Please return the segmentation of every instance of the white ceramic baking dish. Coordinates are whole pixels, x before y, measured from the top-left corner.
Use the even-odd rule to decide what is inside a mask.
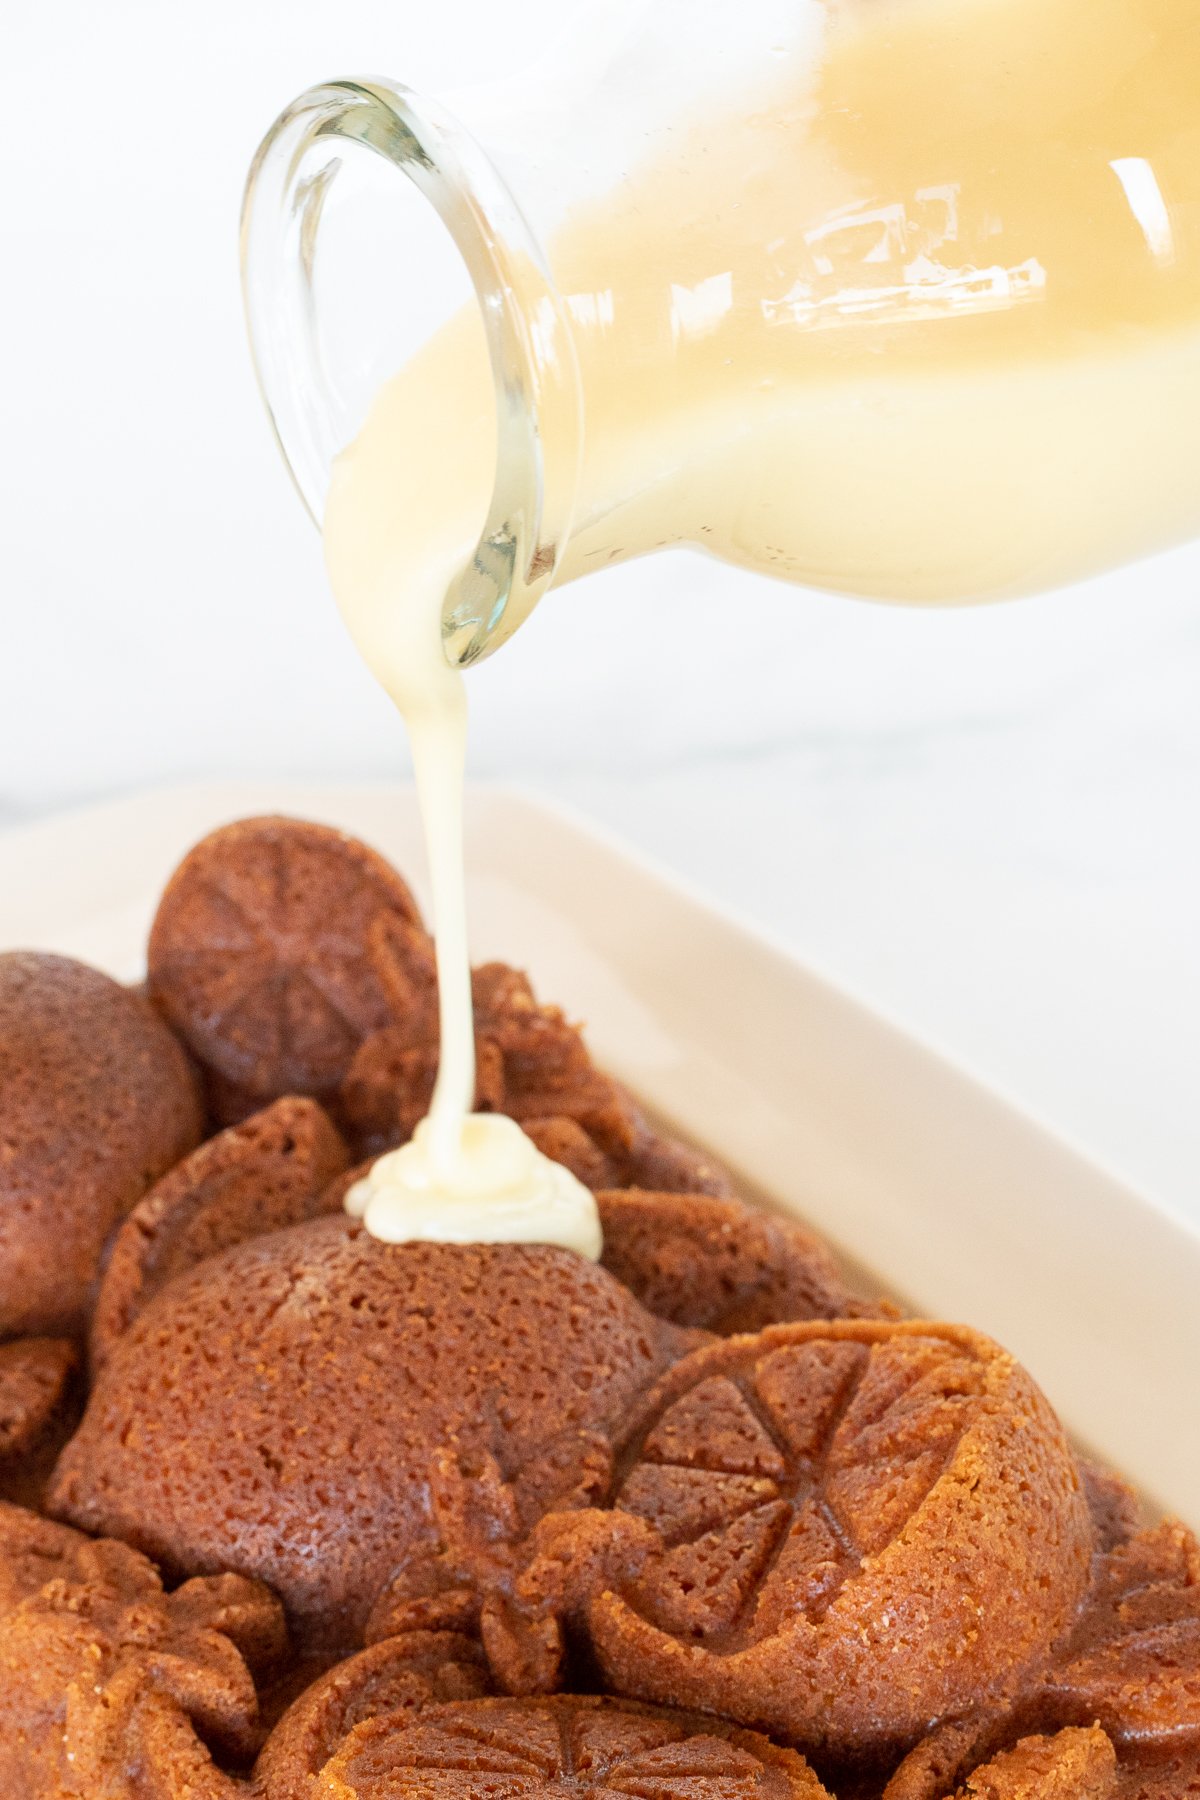
[[[525,794],[485,788],[470,796],[468,832],[474,954],[527,967],[541,992],[586,1022],[596,1055],[676,1129],[719,1156],[762,1196],[809,1221],[916,1310],[984,1327],[1028,1363],[1080,1440],[1138,1481],[1155,1502],[1200,1521],[1200,1236],[1109,1176],[977,1082],[609,838]],[[422,888],[419,832],[411,793],[388,788],[269,785],[190,788],[145,796],[0,835],[0,947],[48,947],[89,959],[126,980],[139,975],[147,927],[163,880],[188,846],[214,824],[252,812],[281,810],[338,824],[375,842]]]

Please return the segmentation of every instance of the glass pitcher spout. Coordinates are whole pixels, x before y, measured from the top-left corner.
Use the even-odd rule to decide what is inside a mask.
[[[510,636],[547,589],[622,558],[685,545],[790,582],[874,598],[936,603],[998,599],[1060,585],[1197,534],[1200,512],[1200,12],[1184,0],[741,0],[609,0],[521,84],[466,92],[445,108],[386,81],[336,81],[303,94],[268,133],[248,180],[242,267],[251,340],[262,391],[301,495],[319,523],[339,461],[365,428],[392,430],[397,540],[445,572],[444,641],[452,662],[476,661]]]
[[[553,574],[569,524],[579,447],[579,393],[572,338],[538,246],[502,181],[473,140],[443,108],[385,81],[335,81],[310,90],[285,111],[261,145],[248,180],[242,227],[242,268],[247,317],[258,380],[279,442],[307,510],[320,525],[336,459],[358,432],[383,381],[419,347],[409,307],[423,271],[412,240],[428,241],[399,206],[393,177],[401,175],[444,228],[472,285],[492,373],[489,423],[495,440],[495,479],[490,505],[475,545],[448,589],[443,620],[448,657],[464,665],[503,641],[527,615]],[[339,206],[341,231],[328,222]]]

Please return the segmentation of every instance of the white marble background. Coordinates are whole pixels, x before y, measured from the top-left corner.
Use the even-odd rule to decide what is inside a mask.
[[[974,613],[914,615],[779,589],[692,557],[656,558],[552,598],[516,644],[476,675],[473,770],[575,802],[1026,1103],[1109,1165],[1200,1223],[1200,806],[1200,550],[1190,549],[1047,600]],[[315,538],[284,477],[260,413],[241,333],[235,228],[243,172],[263,126],[290,95],[321,75],[379,70],[434,88],[515,68],[561,9],[560,0],[452,0],[423,12],[374,0],[209,0],[205,6],[63,0],[5,17],[0,44],[9,78],[0,127],[6,182],[0,297],[0,825],[138,786],[214,774],[358,775],[406,768],[399,734],[332,617]]]

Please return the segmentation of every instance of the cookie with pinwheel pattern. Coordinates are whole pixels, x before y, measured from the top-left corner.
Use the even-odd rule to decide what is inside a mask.
[[[800,1755],[723,1722],[602,1697],[559,1696],[543,1699],[478,1699],[364,1717],[345,1734],[305,1791],[264,1782],[263,1800],[481,1800],[598,1800],[607,1795],[667,1800],[830,1800],[825,1790]]]
[[[973,1708],[1038,1671],[1075,1615],[1088,1579],[1094,1532],[1074,1458],[1051,1408],[1022,1368],[1000,1346],[964,1328],[922,1323],[836,1321],[775,1327],[697,1351],[664,1376],[618,1449],[609,1511],[587,1510],[542,1521],[520,1579],[490,1609],[490,1632],[496,1661],[529,1683],[556,1679],[544,1626],[555,1608],[583,1633],[609,1689],[642,1699],[703,1708],[826,1756],[886,1760],[922,1738],[930,1720]]]
[[[392,867],[365,844],[329,827],[279,816],[239,821],[210,834],[191,850],[169,881],[159,904],[149,941],[149,993],[200,1063],[230,1089],[265,1102],[291,1093],[323,1097],[336,1091],[362,1041],[411,1008],[430,1015],[433,1002],[432,955],[410,889]]]
[[[92,1539],[14,1507],[0,1505],[0,1793],[24,1800],[225,1800],[241,1790],[220,1766],[250,1759],[261,1737],[255,1676],[282,1660],[286,1644],[281,1607],[261,1584],[230,1575],[194,1580],[168,1592],[153,1565],[123,1543]]]

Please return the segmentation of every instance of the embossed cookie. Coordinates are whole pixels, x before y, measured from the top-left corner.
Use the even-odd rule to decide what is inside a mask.
[[[830,1800],[802,1757],[757,1735],[714,1720],[601,1697],[560,1696],[548,1699],[482,1699],[364,1717],[339,1742],[307,1790],[265,1782],[264,1800],[426,1800],[476,1800],[485,1795],[491,1800],[598,1800],[605,1794],[659,1800]]]
[[[459,1633],[418,1631],[387,1639],[334,1665],[306,1687],[279,1720],[265,1744],[254,1769],[256,1800],[314,1800],[322,1772],[360,1722],[385,1715],[393,1718],[437,1703],[478,1699],[493,1692],[478,1642]]]
[[[287,1094],[328,1095],[338,1088],[361,1042],[409,1007],[427,1012],[430,1001],[428,944],[409,888],[385,860],[359,841],[324,826],[278,817],[241,821],[210,834],[189,853],[166,886],[149,939],[149,984],[152,997],[199,1061],[233,1090],[267,1101]]]
[[[0,1094],[4,1111],[0,1163],[0,1336],[81,1335],[102,1251],[111,1231],[155,1180],[199,1142],[202,1115],[196,1085],[180,1047],[145,1000],[89,967],[66,958],[38,953],[0,954]]]
[[[287,1604],[306,1640],[331,1648],[356,1646],[381,1587],[396,1580],[423,1614],[405,1623],[444,1623],[466,1615],[503,1534],[521,1531],[579,1487],[593,1497],[607,1482],[609,1436],[686,1342],[677,1329],[652,1317],[606,1272],[566,1251],[532,1246],[384,1245],[344,1218],[329,1216],[254,1240],[210,1258],[164,1287],[116,1342],[98,1375],[81,1427],[60,1458],[48,1496],[54,1513],[86,1529],[124,1537],[182,1575],[230,1568],[267,1580]]]
[[[0,1506],[0,1793],[24,1800],[229,1800],[242,1790],[213,1763],[210,1747],[235,1760],[252,1755],[259,1738],[257,1697],[252,1670],[267,1668],[284,1653],[282,1611],[262,1585],[229,1576],[190,1582],[168,1594],[150,1563],[121,1543],[91,1540],[10,1506]]]
[[[574,1616],[613,1691],[714,1711],[825,1755],[883,1760],[919,1740],[931,1719],[971,1709],[1036,1671],[1076,1612],[1087,1581],[1094,1534],[1077,1470],[1056,1417],[1025,1372],[993,1342],[958,1326],[845,1322],[775,1327],[698,1351],[663,1377],[618,1453],[610,1511],[546,1518],[534,1533],[533,1554],[512,1591],[489,1606],[485,1639],[506,1682],[554,1679],[553,1647],[544,1636],[547,1610]]]
[[[331,1121],[315,1101],[287,1097],[206,1142],[152,1189],[126,1220],[117,1235],[102,1280],[92,1321],[91,1348],[94,1372],[139,1312],[165,1285],[206,1258],[236,1244],[333,1209],[327,1197],[332,1181],[346,1169],[349,1153]]]

